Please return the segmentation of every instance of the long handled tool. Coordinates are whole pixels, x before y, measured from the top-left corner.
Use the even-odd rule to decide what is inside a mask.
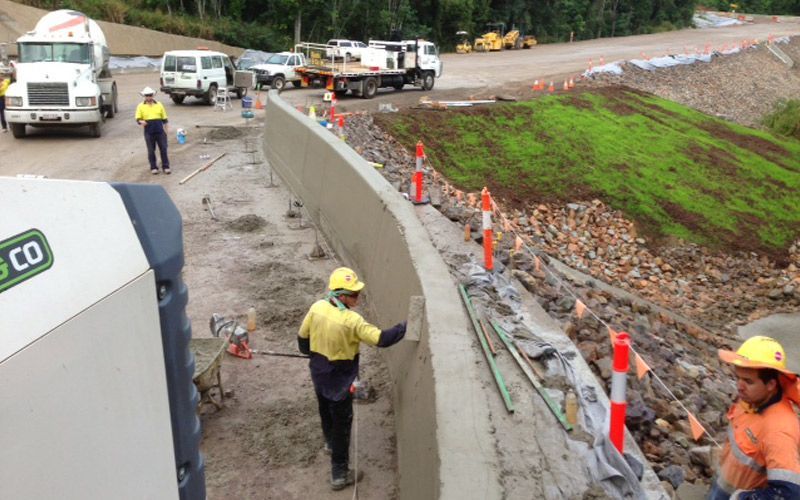
[[[529,365],[524,361],[527,361],[527,355],[521,350],[518,351],[516,344],[510,337],[508,333],[504,331],[502,327],[494,321],[491,321],[492,326],[500,339],[511,354],[523,372],[532,384],[564,429],[571,432],[573,428],[561,411],[558,405],[550,398],[545,389],[539,382],[534,375]],[[526,356],[525,360],[522,359],[521,353]]]
[[[479,323],[473,306],[470,298],[464,286],[459,283],[459,290],[466,307],[475,332],[479,339],[485,356],[494,376],[496,383],[504,401],[507,410],[510,414],[514,412],[514,406],[503,378],[495,361],[487,342],[486,338],[482,333],[482,329]]]
[[[307,359],[311,356],[300,354],[290,353],[278,352],[270,350],[252,350],[253,354],[258,354],[272,356],[288,357],[297,358],[302,358]]]

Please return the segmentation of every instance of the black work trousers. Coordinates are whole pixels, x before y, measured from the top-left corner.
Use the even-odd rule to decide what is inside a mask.
[[[151,170],[157,170],[158,168],[156,160],[155,149],[157,145],[160,152],[160,156],[163,170],[164,169],[170,168],[170,163],[167,154],[167,138],[166,133],[163,132],[159,134],[150,134],[146,133],[144,134],[147,148],[148,159]]]
[[[332,475],[336,476],[347,473],[349,464],[349,451],[351,430],[353,415],[353,406],[352,396],[348,393],[345,399],[340,401],[333,401],[326,398],[316,391],[323,434],[332,451],[331,456]]]
[[[0,126],[1,126],[3,130],[7,129],[7,124],[5,116],[5,97],[0,97]]]

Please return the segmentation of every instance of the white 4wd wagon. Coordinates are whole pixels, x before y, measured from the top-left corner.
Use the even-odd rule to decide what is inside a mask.
[[[235,68],[226,54],[207,50],[177,50],[166,52],[163,57],[161,70],[160,89],[163,93],[168,94],[174,103],[181,104],[187,96],[193,96],[203,100],[209,104],[215,104],[217,91],[223,88],[235,93],[240,98],[247,93],[247,87],[234,87]]]

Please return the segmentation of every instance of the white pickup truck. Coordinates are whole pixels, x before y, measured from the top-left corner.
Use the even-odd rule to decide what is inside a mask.
[[[301,53],[285,52],[281,52],[272,55],[265,63],[253,65],[249,68],[255,75],[257,89],[266,85],[278,90],[283,90],[287,82],[291,82],[295,87],[301,87],[301,76],[294,71],[299,67],[305,66],[306,62],[305,56]]]

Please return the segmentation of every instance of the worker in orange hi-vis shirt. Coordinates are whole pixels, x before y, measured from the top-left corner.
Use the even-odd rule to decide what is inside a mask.
[[[738,398],[727,414],[729,421],[728,436],[720,457],[719,468],[708,500],[741,500],[800,499],[800,421],[795,410],[800,401],[796,374],[787,369],[785,352],[781,344],[769,337],[755,336],[745,341],[736,352],[719,350],[720,359],[735,366]]]

